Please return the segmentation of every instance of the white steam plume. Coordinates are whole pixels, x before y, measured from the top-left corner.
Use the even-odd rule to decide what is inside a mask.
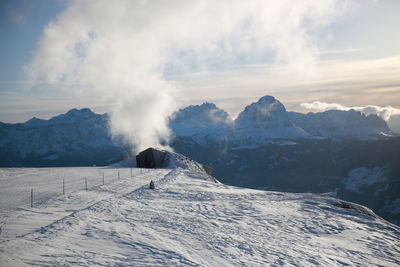
[[[375,114],[383,119],[388,122],[389,127],[394,131],[400,133],[400,109],[395,108],[391,106],[386,106],[384,107],[372,105],[360,106],[356,106],[350,107],[335,103],[330,103],[315,101],[311,103],[302,103],[300,104],[303,108],[308,109],[321,111],[332,110],[350,110],[352,109],[360,112],[366,115]]]
[[[27,67],[27,71],[33,81],[62,82],[78,85],[79,90],[87,90],[93,93],[93,97],[111,99],[115,104],[111,114],[111,128],[114,134],[123,134],[138,150],[151,146],[159,146],[160,139],[168,140],[170,132],[167,126],[167,119],[176,107],[177,89],[169,77],[193,71],[216,70],[238,64],[266,61],[282,64],[296,70],[311,68],[317,57],[318,51],[314,35],[333,20],[345,1],[335,0],[285,0],[262,0],[244,1],[240,0],[198,1],[129,1],[88,0],[70,2],[65,11],[48,24],[44,30],[31,63]]]

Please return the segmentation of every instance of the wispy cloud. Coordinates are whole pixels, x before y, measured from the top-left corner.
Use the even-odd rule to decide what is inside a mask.
[[[327,50],[323,50],[319,52],[321,56],[322,55],[332,55],[347,54],[356,53],[361,51],[364,49],[358,48],[347,48],[349,49],[345,49]]]
[[[74,85],[78,85],[77,83],[63,82],[50,82],[46,81],[20,80],[0,80],[0,85],[69,85],[73,86]]]
[[[203,99],[214,102],[229,112],[234,116],[242,110],[244,106],[262,96],[267,94],[275,96],[290,110],[301,111],[305,109],[298,104],[305,102],[312,102],[316,100],[329,103],[341,103],[348,106],[365,106],[371,104],[379,106],[392,106],[396,108],[400,108],[398,99],[400,99],[400,57],[389,57],[391,58],[364,60],[326,60],[316,63],[316,73],[299,73],[289,72],[284,68],[279,69],[277,65],[258,64],[224,72],[214,73],[206,72],[181,76],[177,82],[187,89],[183,92],[194,105]]]
[[[391,116],[396,115],[400,115],[400,109],[394,108],[391,106],[386,106],[384,107],[372,105],[360,106],[354,106],[350,107],[346,106],[336,103],[328,103],[317,101],[310,103],[301,103],[301,106],[307,109],[322,111],[331,110],[349,110],[353,109],[354,110],[359,111],[366,115],[375,114],[387,121],[389,120]]]

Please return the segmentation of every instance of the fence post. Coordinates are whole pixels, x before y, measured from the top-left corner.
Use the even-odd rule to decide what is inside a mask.
[[[104,173],[103,171],[103,186],[105,184]]]
[[[87,181],[87,177],[85,177],[85,183],[86,193],[88,190]]]
[[[65,194],[65,179],[63,178],[62,190],[63,194],[64,196]]]
[[[118,181],[120,178],[120,171],[118,171]]]
[[[132,174],[132,167],[130,171],[131,171],[131,177],[133,177]]]
[[[31,208],[33,208],[33,189],[31,189]]]

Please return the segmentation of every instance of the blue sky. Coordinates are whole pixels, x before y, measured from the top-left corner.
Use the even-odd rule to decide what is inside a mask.
[[[121,1],[121,6],[128,10],[132,7],[133,22],[118,10],[118,1],[110,8],[102,1],[85,4],[73,1],[51,0],[3,0],[0,4],[0,30],[2,37],[0,44],[0,122],[23,122],[34,116],[47,118],[72,108],[89,107],[99,112],[112,111],[119,105],[125,105],[121,98],[134,98],[139,93],[145,94],[140,87],[146,80],[153,81],[164,94],[172,95],[176,107],[186,104],[198,104],[205,101],[213,102],[234,116],[247,104],[266,94],[273,95],[283,102],[289,110],[306,111],[301,103],[317,101],[328,103],[337,103],[348,107],[374,105],[383,107],[388,105],[400,110],[400,16],[400,1],[393,0],[369,1],[336,1],[330,6],[322,4],[314,12],[323,12],[311,17],[304,13],[303,6],[299,6],[292,12],[290,5],[270,4],[278,11],[269,13],[272,17],[276,14],[276,20],[262,20],[262,16],[250,9],[249,14],[257,15],[252,29],[257,29],[257,47],[246,47],[253,44],[252,35],[247,36],[246,19],[237,27],[234,15],[241,16],[239,7],[232,7],[231,14],[214,15],[225,18],[223,27],[197,23],[194,29],[211,40],[199,45],[199,39],[190,35],[191,28],[176,26],[191,20],[172,21],[175,10],[198,11],[173,0],[168,7],[155,2],[148,3],[148,7],[138,6],[135,12],[135,0],[128,3]],[[61,69],[54,61],[45,61],[55,55],[49,53],[62,43],[75,42],[83,48],[73,56],[98,64],[98,68],[89,67],[78,60]],[[108,44],[99,38],[116,39],[118,53],[115,57],[105,58],[92,56],[99,52],[93,48]],[[269,29],[266,25],[256,28],[258,22],[273,23],[278,20],[277,28],[297,15],[305,17],[303,24],[280,29]],[[100,75],[110,70],[100,65],[117,64],[118,82],[109,80],[116,75]],[[206,6],[207,13],[197,15],[200,21],[203,15],[215,19],[209,10],[225,10],[223,6]],[[51,39],[44,29],[52,21],[56,24],[47,27],[60,36],[59,40]],[[62,50],[60,54],[60,64],[69,64],[68,51]],[[148,40],[151,48],[136,45],[139,37]],[[84,39],[79,34],[81,29],[86,29],[85,23],[89,23],[88,33]],[[142,35],[141,26],[154,31],[153,35]],[[23,69],[33,70],[36,75],[33,82]],[[135,83],[124,80],[127,75],[144,81]],[[129,73],[131,60],[142,64]],[[242,40],[243,32],[249,40],[248,44]],[[163,60],[155,61],[152,57],[157,54]],[[258,37],[267,31],[267,40]],[[164,41],[169,45],[152,47]],[[96,79],[86,74],[90,73],[96,73]],[[102,24],[108,21],[114,28]],[[277,41],[271,40],[270,36],[277,36]],[[163,70],[154,72],[154,66]],[[126,49],[126,53],[119,54],[121,49]],[[335,5],[335,12],[328,10]],[[159,103],[171,103],[164,99]],[[171,25],[167,30],[162,25]],[[211,35],[214,30],[220,35]],[[56,76],[59,70],[63,76]],[[149,95],[148,102],[154,101]],[[136,19],[135,14],[144,20]],[[287,12],[289,17],[282,17]],[[119,17],[114,21],[114,14]]]
[[[0,77],[0,81],[20,81],[25,79],[24,74],[22,70],[22,66],[28,63],[31,59],[43,29],[52,18],[62,11],[66,4],[62,1],[52,0],[45,0],[37,1],[25,0],[7,1],[0,1],[0,30],[3,37],[0,43],[1,68]]]

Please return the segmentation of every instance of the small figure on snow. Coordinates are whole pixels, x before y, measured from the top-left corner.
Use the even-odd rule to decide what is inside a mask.
[[[150,189],[154,190],[155,188],[155,184],[153,180],[152,179],[149,186],[149,190]]]

